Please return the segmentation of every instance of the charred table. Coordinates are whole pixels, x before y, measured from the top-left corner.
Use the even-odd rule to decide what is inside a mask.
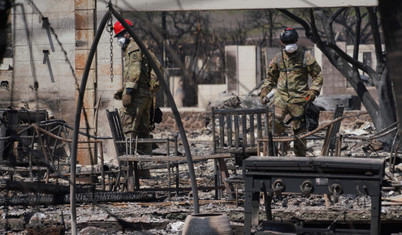
[[[258,225],[259,196],[260,192],[278,193],[283,192],[290,192],[306,194],[314,193],[321,194],[329,194],[333,195],[335,199],[342,194],[354,194],[359,195],[364,194],[371,197],[371,223],[370,234],[380,234],[381,188],[384,172],[384,160],[380,159],[332,157],[256,157],[252,156],[243,161],[243,175],[245,182],[245,202],[244,209],[245,219],[244,224],[245,234],[251,234],[251,227]]]

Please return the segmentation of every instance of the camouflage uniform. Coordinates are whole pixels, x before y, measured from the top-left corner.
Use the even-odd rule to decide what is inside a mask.
[[[126,94],[127,89],[133,89],[131,97],[132,99],[130,104],[126,107],[120,108],[120,114],[123,130],[127,134],[134,136],[138,135],[139,138],[150,138],[150,119],[151,105],[155,96],[155,93],[159,85],[159,82],[151,67],[147,58],[141,51],[137,44],[131,39],[124,52],[124,79],[123,94]],[[139,152],[145,154],[150,154],[152,151],[152,144],[139,144],[138,149]],[[151,51],[151,54],[161,70],[160,64],[153,53]]]
[[[276,84],[276,91],[274,95],[275,115],[275,134],[282,135],[285,131],[284,117],[288,114],[292,117],[292,125],[295,136],[306,131],[305,125],[305,121],[303,117],[306,103],[308,98],[308,91],[313,92],[317,96],[319,95],[323,82],[323,78],[320,67],[310,52],[305,52],[299,48],[298,50],[290,54],[283,52],[276,54],[270,63],[266,80],[261,89],[261,98],[265,97],[274,87]],[[296,156],[306,156],[305,140],[303,141],[295,141],[294,146]],[[312,82],[310,86],[308,84],[308,75],[312,76]],[[304,61],[305,66],[303,66],[303,57]]]

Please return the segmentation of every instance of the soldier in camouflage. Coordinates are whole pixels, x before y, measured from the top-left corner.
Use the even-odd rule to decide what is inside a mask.
[[[288,113],[292,119],[292,126],[294,134],[297,135],[306,131],[304,116],[305,108],[306,104],[314,101],[319,94],[323,83],[323,78],[320,67],[312,55],[308,52],[303,50],[296,45],[298,39],[298,35],[295,29],[291,28],[285,28],[280,35],[281,44],[284,46],[284,50],[276,54],[270,63],[266,79],[262,86],[260,96],[261,101],[264,105],[269,102],[267,95],[276,85],[276,90],[274,95],[275,115],[275,134],[281,136],[285,131],[284,119]],[[294,143],[294,152],[296,156],[306,156],[306,140],[296,140]],[[309,87],[308,83],[308,74],[313,79]],[[285,155],[286,153],[288,144],[285,144]]]
[[[115,22],[114,29],[118,43],[122,48],[124,55],[124,80],[123,89],[117,92],[114,97],[118,99],[120,95],[123,106],[119,111],[124,133],[132,137],[147,138],[151,138],[150,129],[150,115],[152,102],[154,102],[155,94],[159,86],[159,82],[155,74],[150,66],[149,61],[129,34],[120,22]],[[152,144],[146,144],[139,144],[137,151],[141,154],[152,154]],[[161,66],[154,54],[150,52],[153,58],[161,70]],[[132,26],[132,22],[126,19],[127,23]]]

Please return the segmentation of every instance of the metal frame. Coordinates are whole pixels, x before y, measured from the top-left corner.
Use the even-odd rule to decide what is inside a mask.
[[[56,165],[57,158],[56,151],[60,143],[66,143],[68,148],[72,150],[70,145],[72,141],[69,137],[68,129],[72,129],[62,120],[52,119],[30,124],[21,124],[10,127],[16,135],[12,138],[10,135],[1,137],[1,141],[4,142],[9,141],[9,144],[13,144],[13,151],[21,152],[26,154],[28,158],[27,160],[29,173],[31,182],[34,182],[34,171],[38,170],[41,171],[46,170],[45,182],[48,183],[50,177],[61,178],[67,180],[66,174],[60,172],[59,160]],[[82,135],[88,137],[88,141],[79,141],[79,143],[95,144],[99,147],[95,148],[95,156],[97,156],[97,150],[99,150],[99,154],[102,166],[104,161],[103,156],[103,144],[101,140],[93,136],[89,136],[84,133],[79,133]],[[42,152],[44,160],[37,163],[33,161],[33,156],[35,151]],[[103,167],[101,167],[100,172],[102,179],[102,187],[105,191],[105,175]],[[18,163],[27,163],[18,159],[14,159]],[[3,168],[12,172],[11,168]],[[9,172],[12,179],[13,173]],[[98,173],[91,172],[90,175]],[[6,159],[2,159],[2,163]],[[45,165],[45,167],[41,167],[41,165]],[[18,143],[17,146],[13,143]],[[89,175],[86,172],[85,175]],[[1,128],[5,129],[6,127]]]

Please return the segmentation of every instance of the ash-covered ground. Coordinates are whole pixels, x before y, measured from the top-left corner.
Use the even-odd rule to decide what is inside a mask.
[[[183,228],[186,217],[193,213],[192,195],[191,191],[183,191],[178,193],[172,191],[169,197],[167,192],[152,193],[144,202],[125,202],[101,203],[95,201],[77,204],[77,226],[80,234],[180,234]],[[323,195],[317,195],[313,194],[307,197],[299,194],[284,193],[273,197],[272,212],[276,221],[291,221],[300,225],[309,223],[330,225],[341,224],[353,224],[357,226],[361,224],[369,224],[371,213],[370,197],[362,195],[341,195],[337,203],[333,202],[327,205]],[[11,205],[7,199],[23,195],[22,193],[2,189],[3,204],[1,208],[2,217],[0,224],[1,234],[71,234],[71,213],[69,204],[53,205]],[[222,198],[216,199],[214,190],[199,190],[200,208],[200,213],[205,214],[221,213],[227,215],[235,234],[243,234],[244,210],[244,184],[235,182],[236,198],[229,198],[225,191]],[[342,146],[342,156],[367,158],[374,157],[387,159],[387,174],[386,179],[395,183],[402,181],[402,164],[396,163],[395,172],[391,172],[389,165],[391,155],[390,148],[386,148],[376,141],[345,140]],[[402,198],[400,187],[388,187],[382,194],[382,204],[381,217],[384,228],[401,224],[402,220]],[[199,131],[187,134],[191,147],[192,156],[209,155],[212,151],[212,139],[210,129],[205,128]],[[195,161],[194,166],[198,187],[214,185],[214,160]],[[162,188],[168,186],[168,172],[165,168],[161,167],[157,169],[149,169],[149,175],[144,175],[140,180],[141,188]],[[373,127],[371,123],[362,121],[343,125],[340,132],[362,136],[373,134]],[[190,187],[190,180],[188,166],[184,163],[179,165],[179,175],[180,187]],[[309,157],[320,156],[323,140],[308,141]],[[234,159],[226,159],[230,174],[241,176],[241,168],[235,164]],[[263,204],[261,204],[259,218],[263,222],[266,218]],[[166,131],[157,133],[154,138],[173,134]],[[111,161],[105,164],[111,168],[116,167],[116,162]],[[21,175],[15,174],[13,180],[19,180],[26,179]],[[180,143],[179,152],[184,153],[183,147]],[[161,145],[155,151],[162,150],[166,147]],[[2,178],[7,179],[10,175],[4,174]],[[82,168],[82,173],[89,169]],[[106,178],[106,186],[110,179]],[[60,179],[59,184],[65,184]],[[399,234],[394,229],[393,234]],[[96,187],[100,190],[99,182]],[[53,178],[50,182],[56,182]],[[31,193],[27,196],[36,194]]]

